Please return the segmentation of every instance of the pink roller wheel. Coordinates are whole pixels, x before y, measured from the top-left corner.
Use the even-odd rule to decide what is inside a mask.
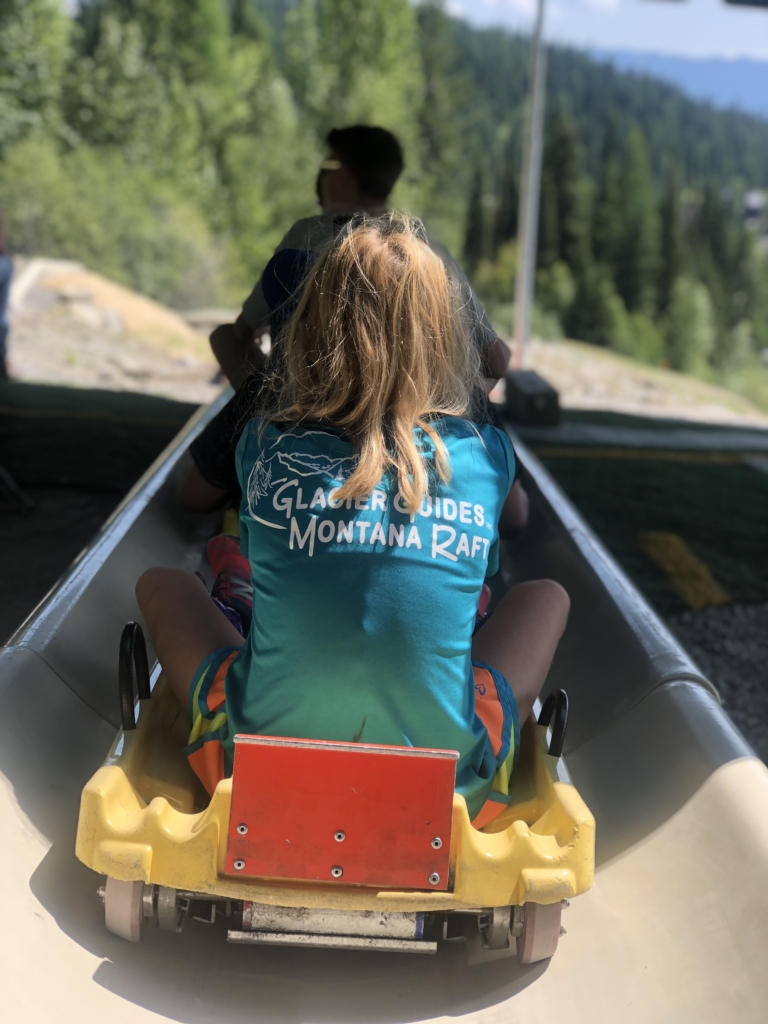
[[[529,902],[525,904],[523,931],[517,938],[517,952],[518,960],[525,965],[553,957],[556,950],[561,931],[561,901],[547,905]]]
[[[105,909],[105,921],[107,930],[116,935],[131,942],[140,943],[143,915],[142,900],[144,888],[144,882],[121,881],[108,877],[106,882],[104,903]]]

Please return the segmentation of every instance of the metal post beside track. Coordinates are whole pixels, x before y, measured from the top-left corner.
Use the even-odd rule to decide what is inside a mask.
[[[531,83],[528,120],[524,150],[518,217],[518,233],[517,266],[515,294],[514,335],[515,343],[513,361],[516,369],[522,369],[524,364],[524,351],[529,335],[531,310],[534,292],[542,157],[542,136],[545,99],[546,55],[542,40],[545,0],[538,0],[538,8],[532,43]]]

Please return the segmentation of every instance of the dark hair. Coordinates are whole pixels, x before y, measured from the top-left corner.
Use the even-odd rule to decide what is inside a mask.
[[[360,191],[364,196],[384,200],[388,197],[404,167],[403,151],[397,137],[387,130],[376,126],[357,125],[339,129],[332,129],[326,137],[326,145],[354,174]]]

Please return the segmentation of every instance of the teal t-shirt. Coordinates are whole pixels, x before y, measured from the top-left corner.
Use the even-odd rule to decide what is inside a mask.
[[[485,577],[498,571],[498,518],[515,476],[515,455],[507,435],[494,427],[448,417],[436,423],[450,456],[452,479],[445,485],[437,481],[416,515],[404,511],[396,480],[386,475],[366,499],[340,501],[336,494],[356,463],[355,448],[336,431],[316,426],[281,427],[252,419],[243,430],[235,458],[243,493],[240,515],[241,547],[253,570],[253,618],[249,636],[226,676],[227,733],[222,743],[231,758],[234,734],[243,733],[453,749],[458,750],[457,786],[474,814],[488,795],[497,766],[486,730],[476,713],[470,645],[479,595]],[[417,430],[417,442],[430,460],[434,449],[428,437]]]

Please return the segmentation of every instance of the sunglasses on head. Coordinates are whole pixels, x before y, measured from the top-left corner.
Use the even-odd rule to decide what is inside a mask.
[[[319,171],[333,171],[340,170],[343,165],[341,160],[333,159],[328,158],[320,162],[319,167]]]

